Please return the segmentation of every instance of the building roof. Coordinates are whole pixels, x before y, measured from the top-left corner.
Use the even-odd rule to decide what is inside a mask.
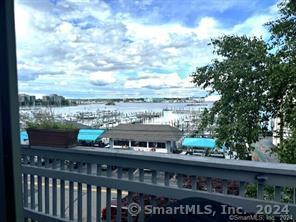
[[[183,146],[191,148],[208,148],[213,149],[217,146],[216,145],[215,139],[207,138],[185,138],[182,143],[182,147]]]
[[[120,124],[117,126],[105,132],[101,137],[108,138],[126,140],[140,141],[157,142],[176,141],[180,140],[183,135],[181,131],[177,128],[167,125],[142,124],[135,123],[137,124]]]

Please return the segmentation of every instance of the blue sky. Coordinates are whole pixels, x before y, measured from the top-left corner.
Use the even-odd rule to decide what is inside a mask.
[[[210,39],[225,34],[247,35],[261,37],[267,41],[268,33],[263,25],[277,16],[276,0],[271,0],[103,0],[16,0],[15,4],[19,89],[20,93],[34,94],[38,96],[54,93],[60,94],[68,98],[109,98],[142,97],[183,97],[205,95],[204,91],[194,86],[191,81],[190,74],[198,67],[208,64],[214,57],[211,46],[208,45]]]

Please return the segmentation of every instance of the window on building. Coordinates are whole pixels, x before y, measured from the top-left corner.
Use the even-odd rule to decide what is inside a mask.
[[[131,144],[132,146],[139,147],[147,147],[147,142],[137,141],[132,141]]]
[[[115,140],[114,143],[115,146],[129,146],[129,141],[127,140]]]
[[[166,148],[165,143],[157,142],[149,142],[149,147],[154,148],[165,148],[165,146]]]

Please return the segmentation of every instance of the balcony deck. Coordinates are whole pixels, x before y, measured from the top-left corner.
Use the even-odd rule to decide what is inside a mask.
[[[24,211],[25,217],[39,221],[102,221],[101,215],[102,209],[106,207],[106,221],[125,221],[136,221],[132,215],[124,215],[123,210],[128,204],[133,202],[136,194],[138,199],[138,203],[143,210],[148,196],[154,204],[158,197],[163,197],[173,199],[181,199],[193,197],[204,198],[237,207],[243,207],[247,212],[254,213],[258,212],[258,205],[288,207],[290,215],[296,218],[296,165],[219,159],[169,154],[153,153],[86,147],[77,147],[68,149],[44,147],[31,147],[22,145],[21,149],[22,159],[22,172]],[[249,183],[255,185],[254,197],[246,194],[246,187]],[[283,189],[289,189],[290,199],[288,203],[283,193]],[[142,210],[136,219],[141,222],[146,219]],[[272,190],[272,195],[268,194],[268,188]],[[115,214],[111,205],[116,207]]]

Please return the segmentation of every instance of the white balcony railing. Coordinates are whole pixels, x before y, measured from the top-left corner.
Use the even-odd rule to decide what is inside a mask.
[[[210,199],[236,207],[243,207],[245,211],[252,213],[258,212],[258,206],[271,206],[288,207],[289,213],[296,218],[296,169],[295,165],[218,159],[197,157],[174,154],[166,154],[117,150],[113,149],[103,149],[87,147],[77,147],[69,149],[58,148],[21,146],[22,164],[23,197],[25,210],[25,217],[40,221],[99,221],[103,220],[110,221],[143,221],[149,217],[142,210],[136,217],[128,213],[127,209],[128,203],[137,202],[144,210],[145,204],[166,204],[173,200],[194,197]],[[248,187],[253,184],[253,192]]]

